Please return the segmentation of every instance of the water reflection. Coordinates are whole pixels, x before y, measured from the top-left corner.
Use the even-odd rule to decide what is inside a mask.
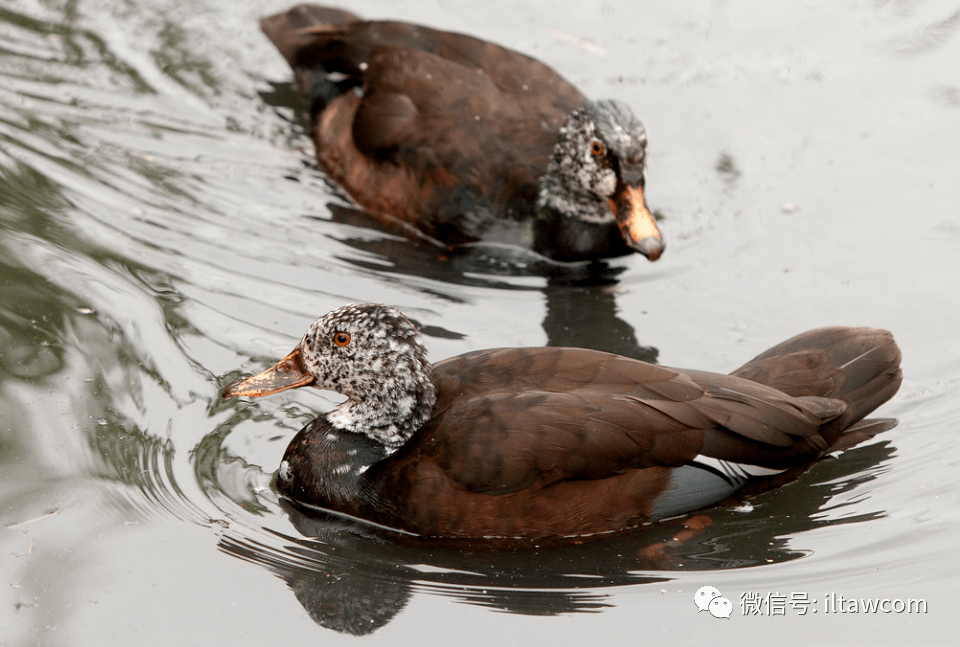
[[[612,587],[660,583],[671,579],[670,572],[722,570],[786,562],[808,554],[791,546],[791,538],[816,528],[867,521],[884,516],[882,511],[846,516],[832,500],[876,478],[878,467],[894,454],[887,441],[846,451],[840,458],[824,460],[794,483],[755,499],[750,507],[737,509],[719,508],[656,523],[622,536],[560,542],[551,546],[539,546],[440,541],[392,534],[364,523],[314,509],[304,512],[284,500],[279,505],[302,537],[293,537],[281,532],[259,533],[225,533],[218,544],[224,552],[267,569],[285,581],[312,619],[323,627],[355,635],[369,634],[393,620],[417,592],[426,591],[462,602],[516,614],[543,615],[595,612],[614,605]]]
[[[793,484],[757,498],[751,511],[718,510],[653,525],[629,536],[520,553],[417,545],[328,518],[306,517],[277,499],[270,482],[283,447],[314,411],[290,401],[241,407],[219,401],[215,376],[285,345],[306,319],[347,300],[363,300],[372,287],[425,311],[436,303],[460,305],[422,322],[424,335],[455,340],[472,331],[450,314],[509,307],[496,294],[528,294],[538,310],[528,321],[506,315],[506,323],[545,331],[548,344],[589,346],[653,361],[668,340],[654,338],[620,307],[623,263],[558,266],[490,244],[446,250],[384,230],[350,207],[323,205],[337,194],[320,180],[289,83],[257,96],[272,50],[255,25],[262,6],[41,2],[0,6],[0,443],[0,570],[8,583],[0,643],[19,625],[51,640],[85,642],[94,605],[141,632],[160,623],[190,625],[190,612],[156,596],[154,605],[111,606],[100,585],[144,594],[180,585],[179,580],[129,582],[132,563],[157,563],[191,569],[190,558],[161,541],[144,551],[129,528],[141,522],[150,534],[158,525],[278,575],[317,623],[348,634],[367,634],[411,608],[410,598],[423,593],[515,614],[591,613],[633,601],[618,588],[668,580],[683,571],[716,571],[791,561],[807,555],[803,534],[820,527],[869,521],[886,515],[864,492],[906,505],[863,552],[859,530],[837,538],[837,552],[857,550],[852,568],[870,573],[881,560],[896,574],[917,567],[936,592],[946,591],[944,564],[955,543],[946,529],[952,482],[942,457],[951,455],[957,367],[928,319],[901,327],[917,351],[947,358],[914,374],[913,395],[932,384],[932,393],[897,406],[912,415],[913,450],[897,462],[897,482],[859,489],[885,471],[894,452],[885,440],[824,462]],[[778,176],[757,169],[758,158],[773,167],[793,155],[789,171],[803,184],[822,181],[803,156],[877,175],[903,179],[891,196],[926,204],[915,238],[950,245],[957,240],[946,210],[916,186],[935,186],[940,197],[952,186],[933,171],[949,156],[920,144],[956,116],[958,86],[935,56],[949,50],[959,27],[954,8],[912,7],[899,19],[867,23],[867,46],[885,51],[879,60],[843,45],[826,29],[827,49],[796,48],[811,57],[816,84],[785,76],[781,83],[811,101],[794,102],[753,73],[770,68],[771,52],[699,57],[703,48],[651,55],[664,67],[643,84],[676,100],[713,97],[710,132],[723,131],[715,171],[744,211],[745,241],[753,243],[759,204],[781,204]],[[845,261],[823,249],[810,261],[833,263],[831,273],[856,287],[841,296],[873,323],[870,292],[856,254]],[[867,231],[880,223],[861,203],[856,175],[848,194],[828,195],[826,205]],[[922,273],[908,286],[919,314],[925,296],[942,306],[934,325],[950,331],[949,290],[923,289]],[[865,25],[859,6],[809,15],[807,24],[841,30]],[[910,169],[846,153],[863,145],[861,133],[879,133],[876,150],[900,150]],[[664,112],[658,133],[692,131],[677,147],[715,146],[679,120],[689,116],[678,102],[675,118]],[[770,295],[760,291],[692,291],[689,297],[736,307]],[[712,186],[675,178],[675,196],[696,195],[711,218],[718,197]],[[803,575],[827,588],[840,584],[823,561],[809,560]],[[819,297],[813,308],[833,307],[818,273],[793,288]],[[890,130],[889,114],[871,114],[862,98],[899,113],[920,115]],[[770,271],[763,256],[734,259],[747,278]],[[852,111],[842,128],[808,115],[830,115],[831,105]],[[742,127],[743,106],[756,104],[770,116]],[[885,561],[890,545],[915,558],[908,567]],[[737,7],[722,5],[715,28],[724,39],[732,35],[724,13]],[[702,169],[680,154],[674,167],[695,178]],[[789,44],[793,21],[787,30],[770,23],[768,35]],[[896,304],[904,288],[891,281],[882,297]],[[786,132],[797,123],[815,134],[807,142]],[[466,287],[481,288],[487,303],[472,304]],[[893,75],[904,80],[897,96],[884,94]],[[703,240],[696,253],[730,253]],[[717,92],[716,79],[731,81],[737,92]],[[104,551],[102,535],[116,537],[114,554]],[[956,263],[933,263],[945,277]],[[663,42],[694,43],[688,33]],[[676,77],[695,94],[675,91]],[[833,67],[840,54],[854,68]],[[769,314],[785,326],[792,314]],[[224,601],[239,593],[219,586]],[[940,248],[924,247],[924,262]],[[690,24],[707,24],[693,12]]]
[[[540,291],[544,294],[546,305],[546,314],[542,324],[550,346],[580,346],[619,354],[655,363],[659,353],[655,347],[640,344],[631,325],[619,317],[616,302],[618,276],[625,267],[601,262],[564,264],[552,261],[530,251],[516,246],[483,243],[441,248],[426,242],[399,236],[357,236],[337,238],[344,245],[366,253],[362,258],[340,257],[343,261],[388,279],[395,276],[427,279],[452,286],[469,285],[508,290]],[[382,229],[380,221],[359,210],[335,204],[328,204],[333,221],[361,228]],[[460,300],[455,291],[440,291],[423,288],[431,294],[456,302]]]
[[[617,290],[616,283],[612,280],[599,281],[595,283],[576,283],[571,285],[568,281],[553,277],[544,289],[546,300],[546,314],[543,325],[548,337],[548,346],[579,346],[615,353],[656,364],[659,353],[658,348],[639,344],[634,327],[619,317],[616,301]]]

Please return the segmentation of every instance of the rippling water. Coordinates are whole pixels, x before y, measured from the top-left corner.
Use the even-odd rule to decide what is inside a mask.
[[[950,643],[957,586],[958,444],[953,431],[960,414],[960,290],[960,185],[956,180],[960,142],[960,7],[954,2],[826,2],[774,7],[743,1],[673,9],[646,3],[358,2],[350,8],[369,17],[398,17],[485,36],[547,60],[591,96],[627,100],[646,123],[653,149],[648,194],[668,239],[668,253],[655,265],[639,257],[616,260],[597,281],[479,248],[448,258],[372,226],[317,172],[284,63],[257,29],[256,17],[286,8],[287,2],[0,1],[0,531],[0,645],[318,642],[369,634],[369,641],[475,644],[619,640],[722,644],[749,638],[788,642]],[[840,322],[893,329],[904,351],[905,384],[880,414],[900,417],[900,427],[738,510],[714,510],[653,526],[629,538],[517,554],[387,542],[332,519],[306,519],[284,508],[270,484],[284,447],[298,427],[335,403],[330,394],[299,392],[254,402],[220,401],[221,384],[287,353],[318,313],[361,299],[396,304],[424,327],[433,359],[490,346],[564,344],[603,348],[671,365],[728,370],[799,330]],[[826,613],[829,593],[851,598],[924,599],[927,613]],[[803,616],[793,603],[780,615],[743,615],[745,599],[806,593],[820,612]],[[703,585],[714,585],[735,604],[729,622],[697,613],[692,594]]]

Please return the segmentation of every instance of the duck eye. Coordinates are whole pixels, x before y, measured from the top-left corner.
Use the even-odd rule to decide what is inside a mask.
[[[334,343],[338,346],[343,347],[349,344],[351,338],[349,333],[343,332],[336,332],[333,337]]]
[[[597,140],[593,140],[590,145],[591,152],[594,156],[599,157],[603,155],[605,151],[603,144]]]

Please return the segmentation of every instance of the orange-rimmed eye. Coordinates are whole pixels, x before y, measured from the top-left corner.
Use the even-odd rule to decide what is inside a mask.
[[[349,333],[343,332],[336,332],[333,337],[333,340],[336,345],[341,347],[345,346],[349,343],[351,338]]]
[[[590,148],[593,155],[598,157],[603,155],[605,151],[603,144],[597,140],[593,140],[590,145]]]

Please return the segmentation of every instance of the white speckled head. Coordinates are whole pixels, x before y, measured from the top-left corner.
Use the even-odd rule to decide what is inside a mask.
[[[393,450],[403,444],[431,415],[436,396],[425,349],[418,330],[399,310],[376,303],[344,306],[324,315],[311,325],[300,343],[299,348],[304,369],[316,378],[315,387],[342,393],[349,399],[326,417],[335,428],[365,433]]]
[[[645,180],[646,134],[643,125],[626,104],[615,100],[602,100],[588,103],[572,113],[559,132],[559,138],[538,193],[538,208],[556,211],[564,215],[597,224],[612,222],[615,218],[608,201],[613,197],[620,182],[633,186],[642,186]]]

